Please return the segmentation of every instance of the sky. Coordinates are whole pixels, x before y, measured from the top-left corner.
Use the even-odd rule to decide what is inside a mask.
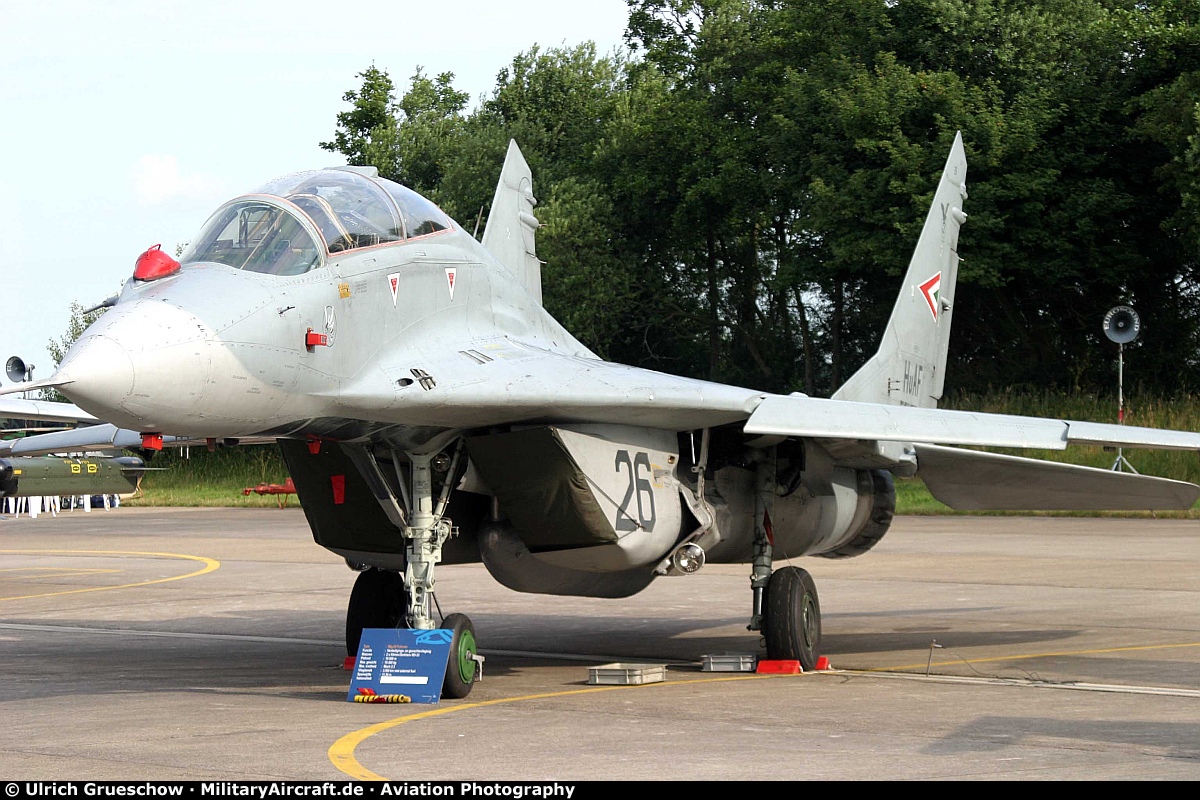
[[[602,55],[622,46],[627,16],[626,0],[511,0],[501,3],[478,0],[347,0],[317,3],[306,0],[108,0],[5,0],[0,6],[0,300],[0,361],[16,354],[35,366],[34,379],[49,377],[54,364],[45,346],[68,330],[71,301],[90,306],[115,293],[132,272],[137,255],[156,243],[170,252],[193,236],[220,203],[289,172],[345,164],[344,157],[318,148],[334,136],[337,112],[349,109],[342,94],[360,86],[359,72],[372,65],[388,72],[401,94],[418,66],[428,75],[453,72],[455,89],[467,92],[475,104],[494,87],[497,72],[535,44],[547,49],[592,41]]]

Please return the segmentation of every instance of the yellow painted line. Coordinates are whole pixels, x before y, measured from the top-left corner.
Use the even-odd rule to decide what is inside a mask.
[[[1200,647],[1200,642],[1186,643],[1134,646],[1085,650],[1025,654],[969,659],[960,659],[928,663],[928,667],[935,667],[1005,661],[1013,661],[1043,658],[1102,654],[1111,653]],[[927,668],[926,661],[915,664],[854,670],[860,672],[885,672]]]
[[[116,573],[120,570],[113,569],[91,568],[21,567],[23,568],[12,568],[0,569],[0,573],[29,573],[29,577],[36,578],[48,578],[71,577],[84,575]]]
[[[81,593],[132,588],[180,580],[205,574],[214,571],[220,567],[220,562],[210,558],[183,554],[152,552],[127,551],[49,550],[0,550],[0,554],[36,554],[114,556],[136,556],[188,560],[201,563],[203,567],[187,574],[119,585],[94,587],[9,597],[0,597],[0,602],[5,601],[58,596]]]
[[[383,781],[390,780],[365,768],[353,754],[357,746],[371,736],[406,723],[451,713],[490,706],[535,700],[619,690],[644,690],[662,687],[705,683],[771,679],[800,677],[795,675],[761,675],[755,674],[703,679],[668,681],[651,684],[606,686],[520,696],[439,708],[391,719],[347,734],[337,740],[328,750],[328,758],[338,770],[357,780]]]

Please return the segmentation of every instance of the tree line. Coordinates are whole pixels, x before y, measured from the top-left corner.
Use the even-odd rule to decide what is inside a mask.
[[[876,347],[956,131],[964,137],[970,167],[947,389],[975,392],[1022,387],[1077,392],[1113,392],[1116,347],[1104,337],[1101,322],[1110,306],[1132,304],[1141,316],[1144,334],[1126,349],[1126,380],[1159,393],[1194,392],[1200,384],[1200,4],[1195,0],[630,0],[625,49],[601,55],[592,44],[518,52],[478,103],[454,88],[452,73],[427,76],[419,66],[403,90],[374,65],[363,70],[326,148],[431,197],[468,231],[482,228],[509,138],[517,140],[534,173],[545,306],[589,347],[610,360],[775,391],[829,395]]]

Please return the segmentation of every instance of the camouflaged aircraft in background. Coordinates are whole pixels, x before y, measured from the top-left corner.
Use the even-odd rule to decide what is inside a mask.
[[[878,353],[830,399],[772,394],[604,362],[543,310],[531,173],[515,142],[509,148],[481,242],[427,200],[369,168],[342,167],[292,174],[219,207],[178,262],[155,248],[144,254],[110,310],[80,337],[51,378],[26,387],[53,386],[109,425],[27,438],[8,450],[29,453],[102,446],[153,450],[165,442],[278,440],[316,541],[359,570],[346,617],[347,649],[354,655],[363,627],[434,627],[435,565],[482,561],[499,583],[521,592],[613,598],[634,595],[659,577],[692,574],[707,561],[751,564],[749,629],[762,632],[769,659],[794,659],[811,671],[821,650],[818,594],[809,573],[795,566],[773,569],[774,558],[860,556],[886,535],[894,510],[893,475],[921,475],[936,498],[957,509],[1112,509],[1189,508],[1200,493],[1191,483],[959,449],[953,445],[1059,449],[1075,444],[1200,450],[1200,434],[1081,422],[939,410],[952,317],[966,171],[963,143],[956,137]],[[465,697],[478,673],[473,630],[467,616],[450,613],[440,624],[455,632],[445,694]]]

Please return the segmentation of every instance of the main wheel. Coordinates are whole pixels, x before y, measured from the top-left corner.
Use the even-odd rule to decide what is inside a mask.
[[[366,628],[395,628],[407,625],[408,593],[404,586],[403,578],[399,573],[371,568],[358,574],[348,604],[346,620],[346,647],[348,656],[357,656],[362,631]]]
[[[442,690],[443,696],[456,699],[464,698],[469,694],[478,675],[478,664],[473,657],[477,651],[472,622],[468,617],[459,613],[454,613],[445,617],[442,627],[453,631],[449,657]]]
[[[794,567],[785,567],[774,572],[767,587],[765,607],[765,635],[768,659],[798,660],[804,671],[815,671],[820,645],[821,627],[819,603],[814,581],[806,570]]]

